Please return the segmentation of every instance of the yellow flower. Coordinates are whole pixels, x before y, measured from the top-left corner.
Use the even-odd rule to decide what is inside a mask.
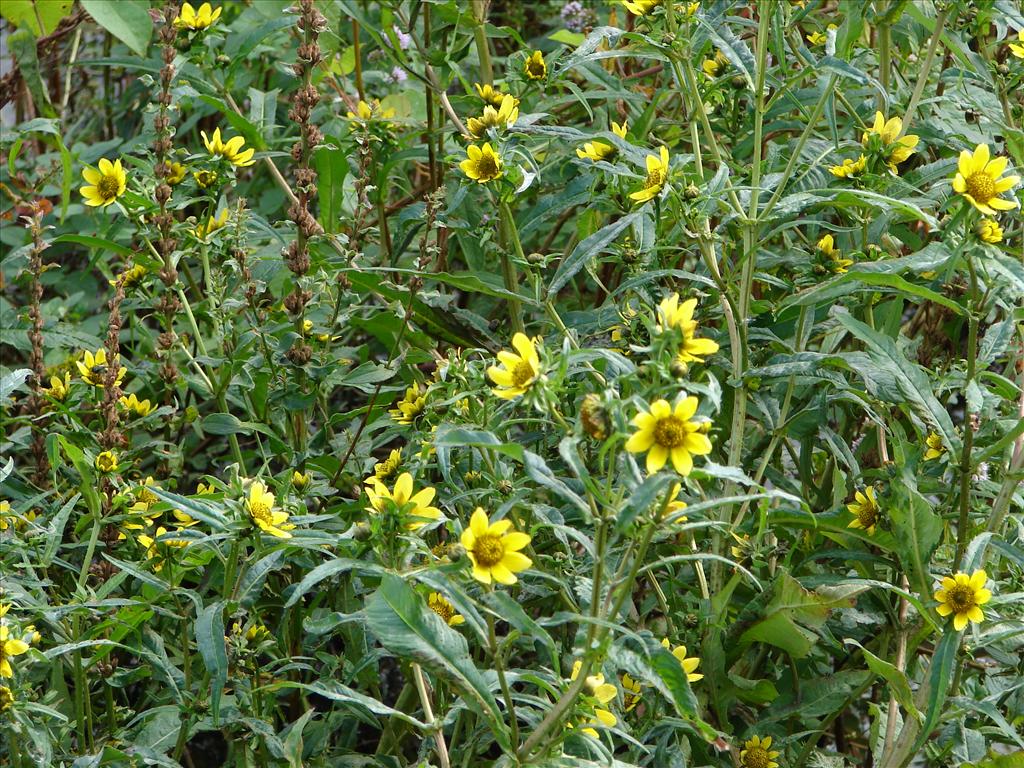
[[[11,508],[9,501],[5,500],[0,500],[0,531],[7,530],[9,526],[8,519],[15,517],[9,513]]]
[[[863,492],[859,491],[855,492],[855,501],[847,505],[847,510],[854,515],[854,519],[849,523],[848,528],[855,528],[864,529],[869,535],[873,535],[880,516],[881,511],[876,499],[873,486],[867,486]]]
[[[311,475],[308,473],[301,473],[297,470],[294,470],[291,479],[292,486],[297,490],[300,491],[304,490],[309,484],[311,480]]]
[[[831,234],[826,234],[816,244],[819,251],[828,257],[832,263],[832,270],[839,275],[847,272],[847,267],[855,262],[851,259],[843,258],[839,249],[835,247],[833,238]]]
[[[740,753],[740,763],[743,768],[778,768],[778,763],[774,760],[780,753],[776,751],[769,751],[772,743],[772,737],[760,738],[754,735],[750,740],[746,741]]]
[[[216,493],[216,489],[211,482],[211,484],[206,484],[202,482],[198,482],[196,489],[196,495],[207,495]]]
[[[157,528],[153,536],[142,534],[137,537],[137,541],[145,548],[147,558],[154,560],[154,570],[158,572],[162,570],[163,564],[163,560],[160,550],[160,545],[171,547],[180,548],[186,546],[186,540],[166,539],[158,541],[163,536],[168,533],[167,529],[161,526]]]
[[[676,523],[683,523],[687,522],[687,516],[675,516],[687,508],[687,503],[677,498],[682,489],[681,483],[674,483],[670,489],[669,496],[670,500],[665,509],[664,518]]]
[[[661,4],[663,0],[622,0],[623,6],[632,14],[636,16],[643,16],[650,12]]]
[[[545,62],[541,51],[535,50],[526,60],[524,66],[524,71],[527,77],[532,80],[543,80],[547,74],[547,66]]]
[[[402,459],[402,454],[401,449],[396,448],[391,451],[386,459],[376,462],[373,468],[374,478],[367,479],[366,483],[369,484],[374,479],[383,481],[393,476],[401,465]]]
[[[186,174],[186,168],[183,164],[175,162],[170,162],[168,165],[167,174],[164,179],[169,185],[174,186],[180,183],[184,178]]]
[[[952,183],[954,191],[962,195],[979,211],[990,216],[997,215],[997,211],[1012,210],[1018,206],[1018,201],[999,198],[999,194],[1010,189],[1020,182],[1020,177],[1016,175],[1000,178],[1008,163],[1008,157],[990,158],[990,152],[987,144],[978,144],[973,154],[968,150],[963,150],[959,158],[958,171]]]
[[[616,687],[612,684],[606,683],[603,674],[599,673],[594,675],[589,675],[585,680],[585,690],[588,695],[592,696],[602,704],[607,704],[616,698],[618,692]],[[582,667],[582,663],[579,659],[574,662],[571,674],[571,680],[576,680]]]
[[[719,76],[728,68],[730,63],[728,59],[721,50],[716,50],[715,57],[702,60],[702,69],[706,76],[713,79]]]
[[[680,663],[687,676],[688,682],[695,682],[702,679],[704,675],[695,672],[700,662],[699,657],[687,657],[687,649],[683,645],[672,647],[668,639],[664,637],[660,644],[672,653]]]
[[[147,476],[143,482],[134,492],[137,499],[147,505],[155,504],[159,502],[160,498],[149,489],[152,488],[159,490],[159,486],[156,485],[156,482],[152,476]]]
[[[642,699],[640,682],[631,678],[628,674],[624,673],[621,679],[624,694],[623,699],[625,710],[628,712],[636,708]]]
[[[0,621],[0,677],[9,678],[13,677],[13,669],[9,659],[24,654],[29,650],[29,645],[22,640],[10,637],[10,628],[5,624]]]
[[[514,98],[510,95],[505,95],[497,109],[489,104],[484,107],[482,115],[478,118],[468,118],[467,127],[471,135],[476,138],[482,138],[490,128],[500,129],[507,129],[512,127],[518,119],[519,111]]]
[[[148,399],[138,400],[137,395],[133,393],[126,397],[123,396],[119,399],[119,403],[128,410],[135,413],[138,417],[145,417],[157,409]]]
[[[935,432],[930,432],[926,437],[927,449],[923,457],[927,461],[939,458],[945,453],[945,446],[943,445],[941,436]]]
[[[95,465],[98,470],[105,473],[115,472],[118,468],[118,460],[115,452],[111,451],[103,451],[95,458]]]
[[[392,505],[411,519],[406,525],[406,530],[415,531],[423,527],[427,522],[440,519],[443,513],[431,504],[437,492],[433,487],[427,487],[415,492],[412,475],[407,472],[401,474],[396,480],[393,491],[389,491],[385,484],[372,477],[372,484],[367,486],[366,493],[371,505],[367,511],[379,513],[387,512]]]
[[[450,626],[458,626],[464,623],[465,619],[461,614],[457,613],[454,607],[444,596],[437,592],[431,592],[428,597],[428,606]]]
[[[120,523],[122,530],[118,535],[118,540],[126,540],[128,537],[125,531],[140,531],[152,526],[160,513],[151,514],[149,511],[150,504],[143,501],[136,501],[128,510],[126,519]]]
[[[595,141],[585,143],[582,148],[576,149],[577,156],[581,159],[588,159],[595,162],[602,160],[615,154],[616,148],[613,146],[603,142],[595,140]]]
[[[287,523],[289,516],[284,510],[274,511],[275,497],[262,482],[257,480],[252,483],[247,504],[247,509],[254,524],[263,531],[279,538],[287,539],[293,537],[289,531],[295,526]]]
[[[638,428],[625,444],[627,452],[636,453],[647,452],[646,468],[650,475],[662,469],[670,458],[676,471],[683,476],[689,475],[693,467],[693,455],[707,455],[711,450],[710,440],[702,431],[702,423],[690,420],[698,408],[698,398],[683,394],[674,409],[667,400],[661,399],[654,402],[648,411],[642,411],[633,418],[632,424]]]
[[[199,521],[191,517],[191,516],[179,509],[173,509],[172,514],[175,519],[175,523],[181,528],[187,528],[198,524]]]
[[[3,712],[9,709],[12,705],[14,701],[14,697],[12,692],[8,686],[0,686],[0,712]]]
[[[197,11],[190,3],[184,2],[180,12],[173,22],[175,27],[188,29],[196,31],[208,28],[221,16],[222,8],[218,7],[214,10],[208,2],[203,3]]]
[[[69,393],[70,387],[71,376],[70,372],[65,372],[63,380],[55,375],[50,378],[50,387],[42,389],[44,393],[55,400],[60,401],[65,400]]]
[[[481,146],[471,145],[467,146],[467,158],[459,164],[460,169],[464,172],[467,177],[481,183],[485,183],[499,178],[503,175],[501,158],[494,150],[489,143],[485,143]]]
[[[205,224],[201,223],[195,228],[194,233],[197,239],[204,240],[212,233],[226,226],[229,215],[229,209],[225,208],[220,214],[215,217],[210,217]]]
[[[814,46],[818,46],[823,44],[828,40],[827,34],[819,30],[814,32],[811,34],[806,36],[807,42]]]
[[[876,111],[873,125],[862,136],[862,145],[868,147],[874,137],[878,137],[879,147],[885,158],[886,163],[894,174],[898,172],[898,165],[905,161],[916,152],[916,147],[920,138],[916,135],[901,136],[903,128],[902,120],[898,117],[893,117],[887,121],[881,111]]]
[[[416,418],[424,411],[427,399],[425,390],[421,393],[419,384],[415,382],[407,389],[404,396],[390,412],[395,421],[400,424],[409,425],[413,424]]]
[[[858,176],[866,169],[867,159],[865,155],[861,154],[856,161],[849,158],[843,160],[842,165],[834,165],[829,168],[830,173],[839,178],[849,178]]]
[[[487,372],[489,377],[498,386],[491,390],[496,395],[504,399],[512,399],[524,394],[540,376],[541,368],[534,340],[521,333],[515,333],[511,344],[518,354],[507,350],[502,350],[497,353],[497,360],[502,365],[492,365]]]
[[[1024,59],[1024,29],[1018,31],[1017,38],[1021,44],[1010,43],[1009,45],[1011,52],[1015,57]]]
[[[119,282],[127,289],[139,284],[149,271],[144,265],[136,264],[114,278],[107,281],[112,287],[116,287]]]
[[[395,116],[395,110],[391,108],[382,108],[379,100],[374,99],[370,102],[359,100],[356,108],[356,112],[348,111],[346,115],[348,119],[362,122],[366,122],[375,119],[387,120]]]
[[[986,218],[981,220],[976,228],[976,232],[979,238],[984,242],[992,244],[996,244],[1002,242],[1003,238],[1003,231],[998,222],[993,219]]]
[[[87,185],[80,188],[80,192],[83,196],[87,205],[105,207],[111,204],[121,195],[125,192],[127,177],[119,158],[112,163],[104,157],[98,164],[98,170],[90,167],[84,168],[82,173]]]
[[[630,198],[638,202],[645,202],[650,200],[660,193],[667,180],[669,169],[669,153],[667,148],[663,146],[660,149],[660,156],[648,155],[646,159],[647,174],[641,190],[630,194]]]
[[[76,365],[83,380],[90,384],[100,387],[104,386],[108,364],[106,349],[101,348],[94,354],[85,350],[82,362],[77,360]],[[120,366],[114,385],[120,386],[126,372],[126,368]],[[111,364],[119,365],[119,357]]]
[[[599,734],[595,727],[614,727],[618,721],[614,714],[607,710],[600,708],[596,708],[592,711],[594,716],[580,722],[581,732],[592,738],[599,739]],[[575,728],[571,722],[567,722],[567,728]]]
[[[690,299],[680,304],[678,293],[674,293],[661,301],[658,308],[656,322],[656,330],[660,333],[668,329],[677,329],[683,333],[683,341],[677,356],[680,363],[703,362],[703,358],[718,351],[719,345],[711,339],[696,338],[697,322],[692,318],[698,303],[697,299]]]
[[[486,103],[494,107],[500,107],[506,95],[494,88],[489,84],[482,85],[478,83],[473,83],[479,97]],[[513,98],[513,106],[518,106],[520,100]]]
[[[478,506],[471,516],[470,524],[462,533],[460,541],[472,563],[472,576],[482,583],[491,585],[492,581],[506,585],[515,584],[518,580],[515,573],[527,570],[532,566],[532,561],[520,551],[530,543],[531,537],[524,533],[512,530],[512,522],[506,518],[490,524],[487,514]]]
[[[940,588],[934,594],[934,598],[940,603],[937,607],[938,612],[942,617],[954,614],[954,629],[959,631],[965,628],[969,622],[979,623],[985,619],[984,614],[980,607],[991,599],[992,594],[990,590],[984,588],[987,578],[986,571],[978,569],[970,575],[959,571],[951,577],[944,577]]]
[[[211,155],[222,157],[236,167],[247,167],[254,164],[253,156],[256,151],[252,148],[242,150],[244,143],[244,138],[237,135],[226,142],[222,141],[219,127],[214,132],[212,138],[208,137],[205,131],[200,131],[206,149]]]

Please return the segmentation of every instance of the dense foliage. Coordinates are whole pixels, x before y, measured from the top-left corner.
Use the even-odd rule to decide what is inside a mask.
[[[493,2],[486,0],[254,0],[213,5],[143,0],[5,0],[0,30],[15,67],[3,78],[0,424],[0,765],[26,766],[551,766],[802,768],[1024,765],[1024,239],[1019,168],[1024,167],[1024,16],[1015,0]]]

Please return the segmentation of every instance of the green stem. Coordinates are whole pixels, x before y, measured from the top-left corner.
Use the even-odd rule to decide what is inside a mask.
[[[499,211],[508,244],[520,260],[525,263],[526,260],[512,212],[507,203],[503,200],[499,205]],[[502,273],[506,290],[514,294],[518,294],[518,276],[515,264],[512,260],[507,248],[501,250],[500,254]],[[513,332],[523,332],[525,328],[521,303],[518,298],[511,298],[506,299],[510,314]]]
[[[507,716],[511,730],[511,742],[513,751],[517,750],[520,738],[518,720],[514,703],[505,673],[503,660],[499,651],[496,634],[494,617],[488,612],[486,616],[488,627],[488,638],[490,655],[499,681],[506,707]]]
[[[885,94],[889,94],[889,88],[891,69],[891,25],[883,19],[878,28],[879,81],[881,85],[881,91],[877,99],[877,107],[879,111],[883,110],[885,103]]]
[[[959,513],[956,553],[952,567],[953,572],[959,570],[967,547],[969,536],[970,483],[973,472],[971,452],[973,444],[973,428],[970,410],[965,405],[965,419],[963,444],[959,467],[960,475]],[[967,391],[975,377],[976,367],[978,326],[980,313],[977,276],[970,253],[965,255],[970,277],[970,310],[968,321],[967,368],[964,385],[965,391],[964,398],[966,404],[968,396]]]
[[[928,82],[930,73],[944,30],[945,19],[951,7],[944,4],[937,14],[935,22],[935,28],[929,44],[923,64],[917,75],[918,79],[903,119],[903,135],[907,132],[915,115],[916,109]]]
[[[472,7],[474,17],[477,23],[474,29],[474,39],[480,63],[480,75],[482,84],[493,84],[493,73],[489,43],[486,33],[487,11],[488,0],[473,0]]]

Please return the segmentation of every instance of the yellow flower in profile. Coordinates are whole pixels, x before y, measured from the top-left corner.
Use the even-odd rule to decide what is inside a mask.
[[[826,31],[817,31],[807,36],[807,40],[811,45],[818,46],[823,44],[827,41],[828,37],[827,31],[839,29],[837,25],[833,23],[827,25]]]
[[[594,675],[589,675],[585,680],[584,690],[602,704],[607,704],[616,698],[618,692],[616,687],[612,684],[606,683],[603,674],[599,673]],[[582,661],[577,659],[574,663],[571,674],[571,680],[576,680],[582,667]]]
[[[430,505],[436,494],[434,487],[427,487],[415,492],[412,475],[407,472],[401,474],[396,480],[393,490],[389,490],[384,484],[375,478],[371,478],[372,482],[365,490],[370,503],[369,512],[384,513],[392,506],[411,519],[406,525],[407,530],[416,531],[431,521],[439,520],[443,516],[439,509]]]
[[[94,354],[85,350],[82,361],[76,361],[76,365],[83,380],[90,384],[100,387],[104,386],[108,364],[106,349],[101,348]],[[120,366],[114,384],[120,387],[127,369]],[[112,365],[119,365],[119,357],[113,361]]]
[[[867,486],[863,492],[859,491],[855,492],[855,501],[847,505],[848,511],[854,515],[854,519],[849,523],[848,528],[864,529],[869,535],[873,535],[881,513],[880,507],[876,499],[873,486]]]
[[[746,741],[740,753],[740,763],[743,768],[778,768],[778,764],[774,759],[779,756],[779,751],[770,751],[772,737],[763,737],[753,736],[750,740]]]
[[[945,452],[945,447],[943,444],[941,436],[932,430],[926,437],[926,443],[927,449],[923,457],[927,461],[940,458]]]
[[[855,177],[864,172],[867,164],[867,157],[862,154],[855,160],[848,158],[844,160],[841,165],[834,165],[829,168],[830,173],[839,178],[850,178]]]
[[[147,268],[141,264],[136,264],[131,267],[112,279],[107,281],[112,287],[116,287],[119,282],[127,289],[138,285],[148,273]]]
[[[173,509],[171,512],[176,524],[181,528],[187,528],[198,524],[199,522],[190,515],[179,509]]]
[[[711,339],[697,338],[696,333],[698,325],[693,316],[698,303],[698,299],[688,299],[680,304],[678,293],[673,293],[661,301],[658,307],[656,321],[656,330],[660,333],[670,329],[677,329],[683,333],[683,341],[676,358],[680,363],[703,362],[703,358],[718,351],[719,345]]]
[[[106,473],[115,472],[118,468],[118,459],[116,453],[112,451],[103,451],[96,456],[95,463],[95,467],[100,471]]]
[[[65,372],[63,380],[57,376],[51,376],[50,381],[50,387],[43,389],[44,394],[58,401],[64,401],[67,397],[70,391],[70,386],[71,376],[70,372]]]
[[[13,669],[9,659],[24,654],[29,650],[29,645],[22,640],[10,636],[10,629],[7,624],[0,622],[0,677],[7,678],[13,677]],[[9,606],[5,606],[1,615],[5,614]]]
[[[636,16],[643,16],[650,12],[661,4],[663,0],[622,0],[623,6],[632,14]]]
[[[625,444],[626,451],[633,453],[647,452],[646,467],[648,473],[653,474],[661,470],[670,458],[677,473],[688,476],[693,469],[693,455],[707,455],[711,450],[710,440],[702,431],[702,422],[692,421],[691,417],[696,413],[699,403],[697,398],[683,394],[674,408],[668,401],[661,399],[651,404],[650,411],[642,411],[633,418],[632,424],[638,428]]]
[[[617,152],[617,148],[605,142],[598,140],[585,143],[583,147],[576,150],[577,156],[581,159],[589,159],[595,162],[605,159],[613,155]],[[617,123],[613,121],[611,124],[612,132],[624,140],[628,129],[627,123],[624,121],[621,126]]]
[[[154,561],[154,571],[158,572],[162,570],[164,564],[164,560],[159,546],[179,548],[184,547],[188,541],[179,539],[159,539],[169,532],[162,526],[157,528],[153,536],[142,534],[137,537],[137,541],[145,549],[147,558]]]
[[[659,156],[648,155],[646,159],[646,167],[647,173],[641,190],[630,194],[630,198],[638,202],[647,202],[659,194],[667,181],[669,170],[669,153],[667,147],[661,146]]]
[[[642,698],[640,682],[631,678],[628,674],[624,673],[621,678],[621,682],[623,690],[623,699],[624,707],[627,712],[631,711],[637,707]]]
[[[374,477],[366,480],[367,484],[371,483],[374,478],[382,481],[392,477],[401,465],[402,459],[402,453],[401,449],[397,448],[391,450],[387,458],[376,462],[373,468]]]
[[[462,624],[466,621],[461,614],[457,613],[454,607],[444,596],[437,592],[431,592],[428,597],[428,607],[444,620],[449,626],[454,627]]]
[[[156,406],[152,405],[150,401],[146,399],[140,401],[134,392],[127,397],[123,396],[118,401],[124,408],[140,417],[146,417],[156,409]]]
[[[218,20],[222,12],[221,6],[213,10],[210,3],[204,2],[197,11],[190,3],[185,2],[173,23],[175,27],[198,31],[209,27]]]
[[[297,470],[294,470],[291,479],[291,483],[294,488],[299,491],[305,490],[308,486],[311,480],[311,475],[308,473],[302,473]]]
[[[970,575],[959,571],[951,577],[944,577],[940,588],[934,593],[934,597],[939,603],[936,610],[944,617],[954,614],[954,628],[958,631],[963,630],[969,622],[980,623],[985,617],[980,606],[988,602],[992,595],[991,591],[984,588],[987,578],[986,571],[978,569]]]
[[[117,198],[125,192],[127,177],[119,158],[112,163],[104,157],[98,164],[98,170],[90,167],[84,168],[82,174],[87,184],[79,189],[85,200],[86,205],[106,207],[113,203]]]
[[[881,151],[889,168],[894,174],[898,173],[898,165],[906,161],[916,150],[920,138],[916,135],[901,136],[903,128],[902,120],[898,117],[893,117],[887,121],[882,112],[876,111],[873,124],[862,136],[862,145],[868,148],[876,136]]]
[[[500,365],[492,365],[487,372],[488,376],[497,386],[492,389],[493,394],[504,399],[513,399],[524,394],[540,376],[541,366],[534,340],[521,333],[516,333],[511,341],[515,352],[502,350],[497,353],[497,359]]]
[[[478,506],[471,516],[470,524],[461,534],[460,541],[472,563],[472,576],[483,584],[497,583],[507,585],[515,584],[518,580],[515,574],[528,569],[532,566],[532,561],[520,551],[530,543],[531,537],[524,533],[512,530],[512,522],[506,518],[490,524],[487,514]]]
[[[185,178],[186,172],[186,168],[183,164],[176,162],[170,162],[168,165],[165,180],[170,186],[174,186],[180,183]]]
[[[273,510],[276,500],[274,494],[269,491],[264,483],[257,480],[252,483],[246,505],[253,524],[263,531],[279,538],[287,539],[293,537],[289,531],[295,526],[288,523],[289,515],[283,510]]]
[[[581,732],[594,739],[599,738],[599,734],[596,728],[610,728],[616,726],[618,721],[614,714],[607,710],[597,707],[593,709],[592,717],[588,715],[586,719],[579,722]],[[571,722],[567,722],[566,726],[571,729],[575,727]]]
[[[206,223],[200,223],[193,232],[196,238],[200,240],[204,240],[212,233],[225,227],[228,221],[229,213],[229,209],[225,208],[220,214],[215,217],[209,217]]]
[[[842,274],[848,272],[847,268],[855,262],[851,259],[843,258],[840,250],[835,247],[833,236],[831,234],[827,234],[818,241],[816,245],[819,250],[830,259],[833,273]]]
[[[1012,55],[1018,58],[1024,59],[1024,29],[1020,29],[1017,34],[1017,38],[1020,44],[1010,43],[1009,45]]]
[[[664,637],[660,644],[672,653],[680,663],[687,676],[688,682],[695,682],[702,679],[704,675],[694,672],[700,663],[699,657],[687,657],[687,648],[683,645],[672,647],[668,639]]]
[[[728,68],[730,63],[728,59],[721,50],[717,50],[713,58],[707,58],[702,61],[702,70],[707,77],[713,79],[724,73]]]
[[[976,233],[981,240],[986,243],[995,244],[1002,242],[1003,238],[1003,230],[997,221],[993,219],[986,218],[981,220],[976,228]]]
[[[503,175],[501,158],[494,150],[488,141],[481,146],[471,145],[467,146],[467,158],[459,164],[460,169],[464,172],[467,177],[480,183],[485,183],[499,178]]]
[[[663,519],[670,520],[675,523],[683,523],[687,522],[687,516],[679,516],[677,515],[688,507],[687,502],[677,499],[682,489],[681,483],[676,482],[670,487],[669,496],[670,501],[666,506]]]
[[[505,95],[497,109],[489,104],[484,107],[482,115],[478,118],[468,118],[467,127],[471,135],[475,138],[482,138],[490,128],[501,129],[509,129],[515,124],[519,115],[519,110],[515,100],[511,95]]]
[[[543,80],[547,74],[547,66],[545,62],[541,51],[535,50],[526,60],[524,64],[524,71],[527,77],[532,80]]]
[[[1020,177],[1016,175],[1000,178],[1008,165],[1008,158],[1003,156],[992,159],[987,144],[979,144],[973,153],[965,149],[960,154],[957,173],[952,182],[953,190],[965,197],[979,212],[992,216],[997,215],[997,211],[1012,210],[1018,206],[1018,201],[999,198],[999,194],[1010,189],[1020,182]]]
[[[421,391],[419,383],[415,382],[406,391],[405,395],[389,412],[397,423],[405,425],[412,425],[416,419],[425,409],[427,400],[426,395],[426,390]]]
[[[211,155],[222,157],[236,167],[247,167],[254,164],[253,156],[256,152],[252,147],[243,151],[244,137],[236,136],[224,142],[221,137],[220,130],[218,127],[214,132],[212,138],[208,137],[205,131],[200,131],[206,149]]]
[[[482,85],[478,83],[474,83],[474,87],[479,97],[486,103],[494,107],[500,107],[506,94],[503,93],[489,84]],[[514,106],[518,106],[520,100],[513,98],[514,102]]]
[[[347,118],[351,120],[356,120],[362,122],[367,122],[374,119],[379,119],[386,120],[395,116],[395,110],[391,108],[383,108],[378,100],[375,99],[370,102],[359,100],[356,108],[356,112],[348,111]]]

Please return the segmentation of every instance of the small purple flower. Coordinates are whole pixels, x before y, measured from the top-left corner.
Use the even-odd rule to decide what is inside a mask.
[[[592,9],[585,8],[580,0],[571,0],[563,6],[560,12],[560,16],[568,29],[573,32],[582,32],[586,29],[593,26],[596,21],[595,15]]]
[[[395,35],[402,50],[407,50],[410,46],[412,42],[411,35],[404,33],[396,24],[393,28]]]
[[[395,66],[392,70],[388,78],[389,81],[395,84],[399,84],[405,82],[407,79],[407,74],[400,66]]]

